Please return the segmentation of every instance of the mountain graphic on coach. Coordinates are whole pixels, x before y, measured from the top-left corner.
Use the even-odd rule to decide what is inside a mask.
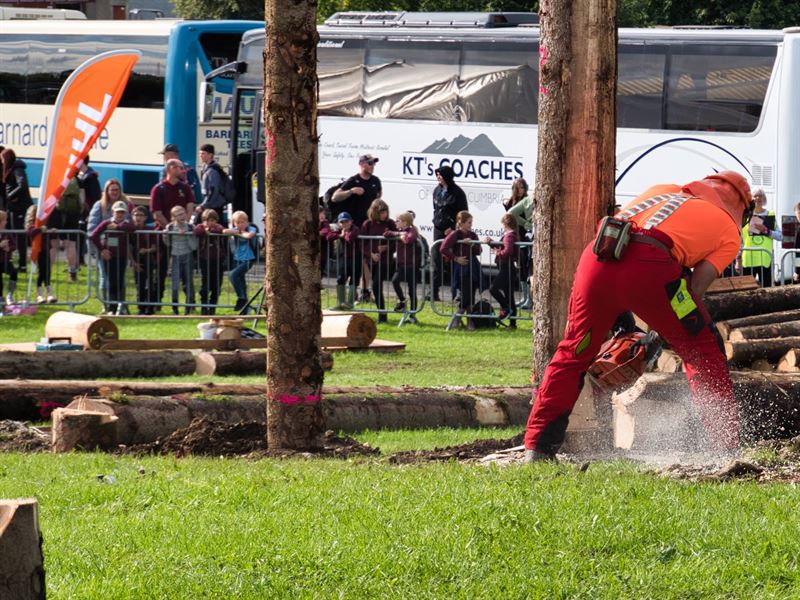
[[[464,155],[479,156],[504,156],[487,135],[481,134],[473,139],[462,135],[459,135],[449,142],[445,139],[438,139],[420,153],[435,154]]]

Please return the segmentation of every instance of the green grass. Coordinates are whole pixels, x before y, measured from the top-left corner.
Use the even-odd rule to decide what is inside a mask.
[[[531,328],[529,322],[521,322],[517,331],[504,329],[468,331],[444,331],[448,318],[435,316],[429,307],[419,315],[420,325],[397,326],[400,316],[390,315],[388,324],[378,324],[378,338],[406,343],[406,351],[398,353],[344,352],[335,354],[333,370],[326,375],[325,383],[329,385],[409,385],[422,386],[449,385],[526,385],[530,379],[531,357]],[[121,319],[117,321],[121,339],[194,339],[198,337],[197,320],[169,320]],[[44,326],[48,316],[58,308],[45,306],[40,308],[35,316],[3,317],[0,321],[0,338],[4,343],[38,341],[44,334]],[[264,376],[247,377],[207,378],[208,381],[248,383],[264,382]],[[96,314],[100,309],[100,303],[93,299],[88,305],[78,307],[76,311]],[[198,381],[197,376],[160,378],[164,381]]]
[[[800,522],[800,497],[783,486],[744,483],[695,485],[659,479],[625,463],[593,464],[584,474],[567,464],[501,468],[448,464],[394,467],[377,460],[237,460],[142,458],[77,455],[0,455],[0,497],[36,496],[40,501],[49,598],[108,599],[153,598],[796,598],[800,593],[796,548]],[[97,480],[98,474],[114,476],[115,483]]]

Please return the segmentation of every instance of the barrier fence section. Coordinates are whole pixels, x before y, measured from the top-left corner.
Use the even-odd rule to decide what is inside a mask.
[[[508,320],[508,326],[514,328],[518,320],[531,320],[531,303],[528,285],[532,252],[532,242],[516,242],[514,256],[498,256],[499,242],[487,244],[479,241],[463,240],[456,243],[455,247],[443,254],[441,248],[445,240],[436,240],[431,249],[430,279],[431,283],[431,308],[438,315],[452,318],[447,329],[453,329],[462,325],[461,319],[466,317],[468,328],[479,327],[479,321],[490,322],[494,319]],[[449,291],[449,297],[446,301],[444,291]]]
[[[750,275],[754,277],[761,287],[770,287],[779,283],[775,277],[775,266],[772,251],[764,248],[755,248],[743,247],[740,251],[739,255],[735,261],[723,272],[723,276],[735,276]]]
[[[782,284],[800,283],[800,249],[796,249],[792,250],[785,250],[781,258],[780,271],[780,280]]]
[[[399,326],[417,322],[417,315],[425,305],[427,261],[424,242],[419,238],[407,243],[404,237],[365,236],[349,239],[336,228],[327,240],[321,240],[321,272],[323,292],[323,308],[370,313],[377,313],[379,322],[386,322],[390,313],[401,315]]]

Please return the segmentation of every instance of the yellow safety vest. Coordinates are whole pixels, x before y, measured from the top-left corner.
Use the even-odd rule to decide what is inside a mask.
[[[748,233],[749,224],[742,229],[743,246],[742,257],[742,267],[768,267],[772,264],[773,244],[774,241],[770,235],[752,234]],[[766,216],[774,216],[775,212],[769,211]]]

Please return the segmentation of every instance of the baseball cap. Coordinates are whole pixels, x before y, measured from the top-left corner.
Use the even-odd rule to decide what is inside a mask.
[[[348,221],[352,221],[352,219],[351,215],[347,212],[342,212],[338,215],[337,220],[337,222]]]
[[[379,158],[374,157],[370,154],[364,154],[359,157],[359,163],[366,162],[376,163],[379,162]]]
[[[177,145],[175,144],[169,143],[165,145],[163,150],[158,153],[160,154],[164,154],[168,152],[172,152],[178,154],[179,154],[179,150]]]
[[[126,203],[125,202],[120,200],[120,201],[115,202],[112,207],[112,211],[114,212],[121,211],[128,212],[128,207]]]

